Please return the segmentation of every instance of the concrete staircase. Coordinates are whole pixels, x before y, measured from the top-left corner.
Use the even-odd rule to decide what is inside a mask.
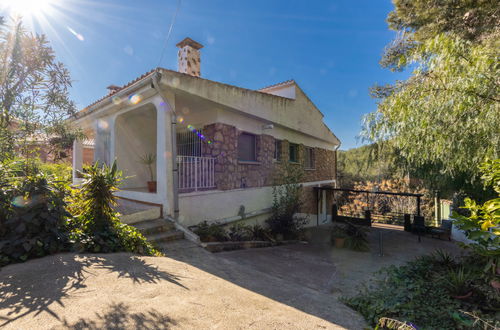
[[[155,244],[158,248],[163,249],[169,244],[175,241],[184,239],[184,233],[181,231],[176,229],[174,224],[168,220],[160,219],[153,220],[146,220],[135,222],[130,224],[138,229],[151,243]]]

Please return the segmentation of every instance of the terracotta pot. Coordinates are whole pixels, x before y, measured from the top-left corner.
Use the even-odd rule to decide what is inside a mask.
[[[345,243],[346,238],[335,237],[334,240],[334,244],[336,248],[343,248]]]
[[[148,191],[151,192],[156,192],[157,190],[157,182],[155,181],[148,181],[147,183],[148,187]]]
[[[460,296],[454,296],[452,297],[456,299],[463,300],[468,298],[472,295],[472,291],[468,292],[467,294]]]

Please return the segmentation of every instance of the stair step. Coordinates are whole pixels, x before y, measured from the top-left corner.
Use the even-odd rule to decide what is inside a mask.
[[[185,234],[181,231],[177,230],[171,230],[171,231],[148,235],[146,237],[150,242],[158,244],[160,243],[173,241],[183,239]]]
[[[132,225],[139,230],[142,234],[147,236],[151,234],[167,232],[172,230],[175,228],[174,224],[165,220],[159,219],[155,220],[148,220],[135,223]]]

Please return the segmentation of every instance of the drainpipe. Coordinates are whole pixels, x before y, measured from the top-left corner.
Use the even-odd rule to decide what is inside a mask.
[[[179,207],[178,184],[178,174],[177,159],[176,136],[177,128],[176,124],[177,120],[177,115],[173,106],[171,106],[171,130],[172,152],[172,157],[173,179],[173,212],[172,216],[177,222],[179,215]],[[165,104],[169,104],[164,97],[158,82],[158,76],[161,80],[161,73],[157,70],[152,76],[152,86],[157,92]]]
[[[338,188],[338,154],[337,152],[341,145],[341,144],[340,140],[338,144],[334,149],[335,155],[335,188]]]

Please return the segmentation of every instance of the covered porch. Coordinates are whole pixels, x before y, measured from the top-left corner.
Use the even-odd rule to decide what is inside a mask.
[[[171,94],[172,105],[167,103],[158,95],[153,95],[149,98],[141,97],[137,92],[136,99],[130,98],[121,101],[122,105],[119,110],[109,114],[86,120],[84,124],[87,135],[92,135],[93,147],[93,161],[108,164],[116,161],[118,167],[123,173],[122,185],[116,195],[122,199],[145,203],[154,207],[158,206],[162,208],[164,214],[172,214],[174,193],[189,193],[215,189],[215,158],[204,156],[204,152],[203,125],[207,118],[199,103],[190,101],[178,95]],[[81,183],[81,179],[78,174],[88,162],[84,162],[85,141],[75,141],[73,149],[73,180],[75,184]],[[171,110],[174,104],[179,111],[175,115]],[[155,183],[152,187],[151,182]]]

